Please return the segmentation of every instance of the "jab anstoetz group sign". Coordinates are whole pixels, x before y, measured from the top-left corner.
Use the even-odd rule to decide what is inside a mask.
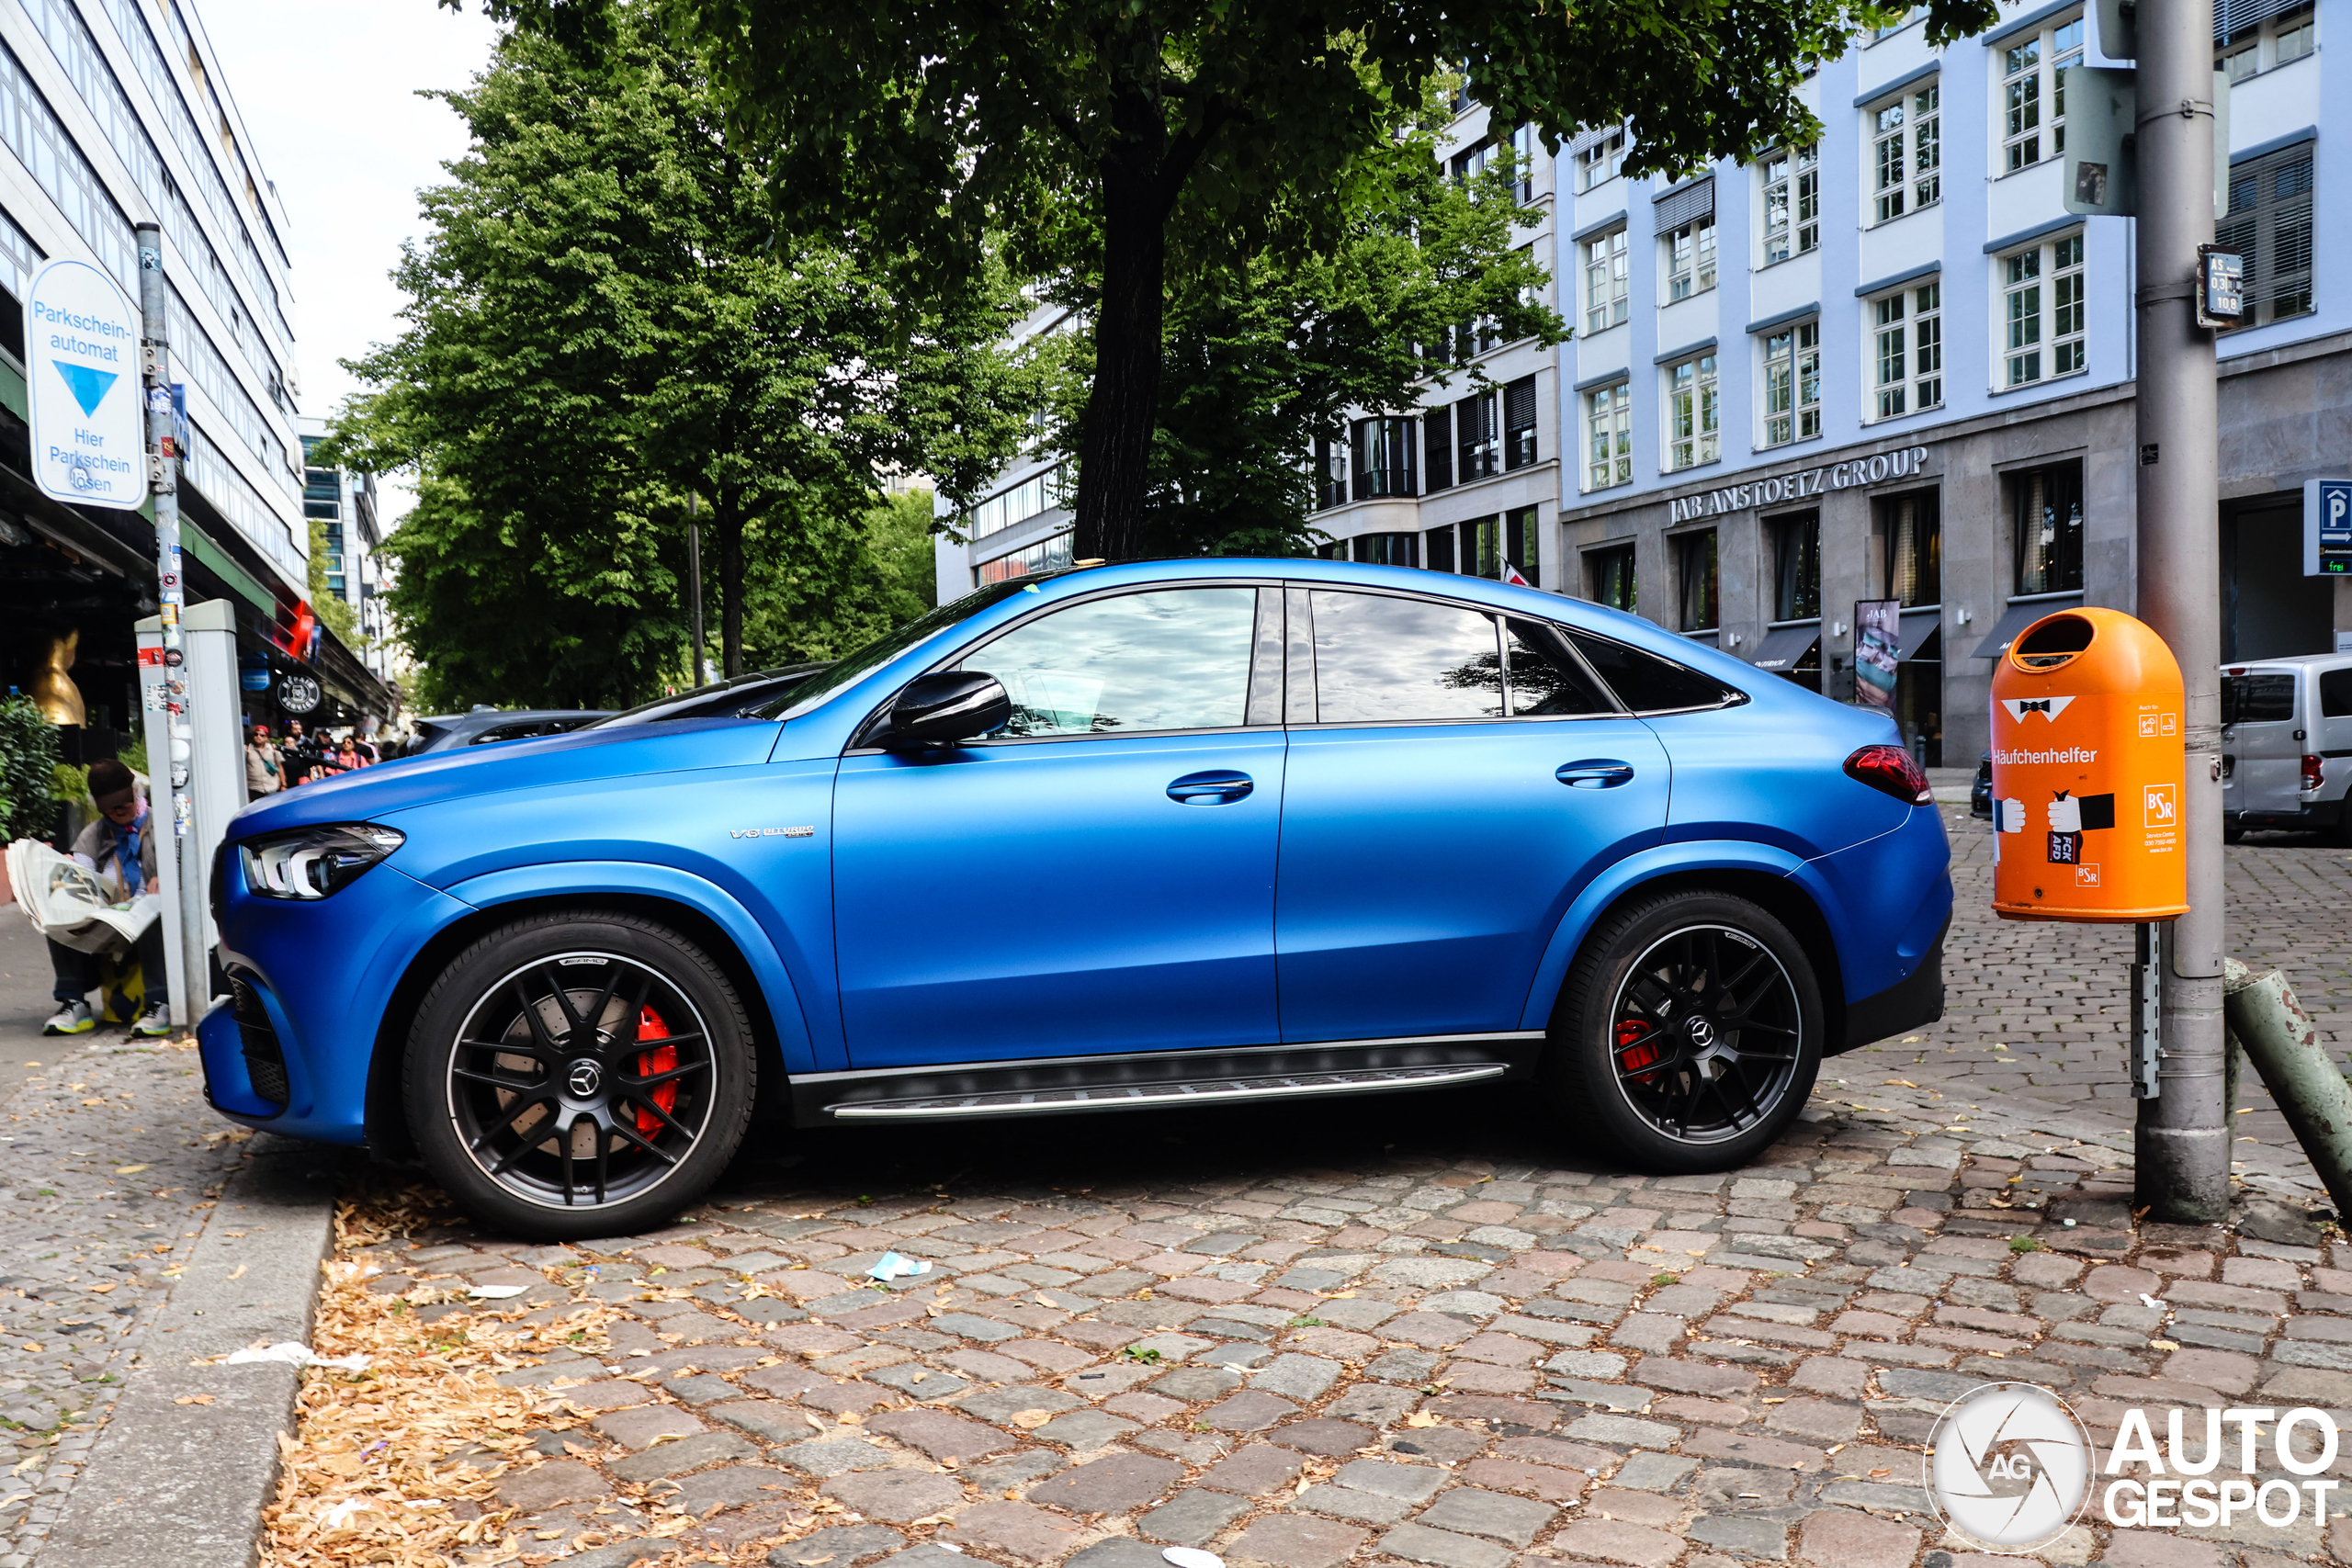
[[[1805,469],[1798,469],[1670,501],[1668,525],[1802,499],[1823,493],[1919,474],[1928,456],[1927,447],[1916,446]]]

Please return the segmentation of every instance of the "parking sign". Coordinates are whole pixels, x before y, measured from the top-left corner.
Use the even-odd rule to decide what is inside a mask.
[[[2304,576],[2352,576],[2352,479],[2311,479],[2304,484]]]

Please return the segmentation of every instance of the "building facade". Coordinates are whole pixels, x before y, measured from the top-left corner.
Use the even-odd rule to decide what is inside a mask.
[[[1609,173],[1623,130],[1588,130],[1563,151],[1581,175],[1561,241],[1559,274],[1575,281],[1581,328],[1560,438],[1578,452],[1561,497],[1562,585],[1841,698],[1853,695],[1857,604],[1896,601],[1901,629],[1893,707],[1907,741],[1928,763],[1972,764],[1986,741],[1991,662],[2025,623],[2070,602],[2133,608],[2136,485],[2162,480],[2161,455],[2136,452],[2132,392],[2133,220],[2070,216],[2062,200],[2065,66],[2109,64],[2083,5],[2004,4],[2002,24],[1978,38],[1930,50],[1917,12],[1822,69],[1806,86],[1822,138],[1674,183]],[[2346,472],[2352,418],[2352,301],[2326,286],[2325,258],[2345,256],[2352,218],[2319,193],[2352,187],[2335,155],[2352,95],[2330,81],[2322,37],[2347,0],[2292,5],[2224,5],[2216,68],[2231,75],[2227,203],[2217,238],[2247,256],[2249,316],[2220,336],[2223,658],[2326,649],[2352,623],[2352,591],[2300,573],[2300,490],[2305,479]]]
[[[382,551],[384,536],[374,474],[318,465],[312,454],[327,434],[325,421],[305,416],[298,422],[305,467],[302,505],[306,525],[316,524],[315,538],[324,555],[317,561],[322,591],[349,609],[354,631],[354,651],[371,674],[389,686],[395,682],[394,656],[382,596],[390,584],[390,567]]]
[[[26,376],[47,371],[28,362],[23,299],[31,274],[44,260],[66,256],[94,265],[138,299],[136,223],[160,224],[173,378],[184,404],[179,484],[187,598],[232,604],[254,707],[267,710],[281,676],[309,675],[356,705],[381,705],[372,677],[335,638],[314,647],[305,633],[309,547],[302,507],[303,460],[295,423],[300,386],[283,204],[257,161],[222,69],[188,0],[0,0],[0,660],[13,687],[52,691],[71,753],[111,754],[138,727],[132,621],[156,609],[154,534],[149,514],[62,504],[43,496],[30,479]]]

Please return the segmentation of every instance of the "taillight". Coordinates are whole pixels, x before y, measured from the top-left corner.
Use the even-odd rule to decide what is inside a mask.
[[[1881,744],[1859,749],[1844,761],[1846,774],[1907,804],[1928,805],[1934,799],[1928,777],[1908,750],[1897,745]]]
[[[2324,782],[2324,760],[2318,755],[2304,755],[2301,759],[2301,789],[2307,792],[2319,790]]]

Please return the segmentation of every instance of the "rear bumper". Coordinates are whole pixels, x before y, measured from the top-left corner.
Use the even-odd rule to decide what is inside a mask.
[[[2345,819],[2346,801],[2340,798],[2335,800],[2309,802],[2291,811],[2223,811],[2224,827],[2234,829],[2324,830],[2336,827]]]
[[[1943,945],[1951,925],[1948,914],[1929,948],[1911,975],[1886,989],[1847,1004],[1845,1039],[1828,1055],[1833,1055],[1939,1021],[1944,1013],[1945,989],[1941,968]]]

